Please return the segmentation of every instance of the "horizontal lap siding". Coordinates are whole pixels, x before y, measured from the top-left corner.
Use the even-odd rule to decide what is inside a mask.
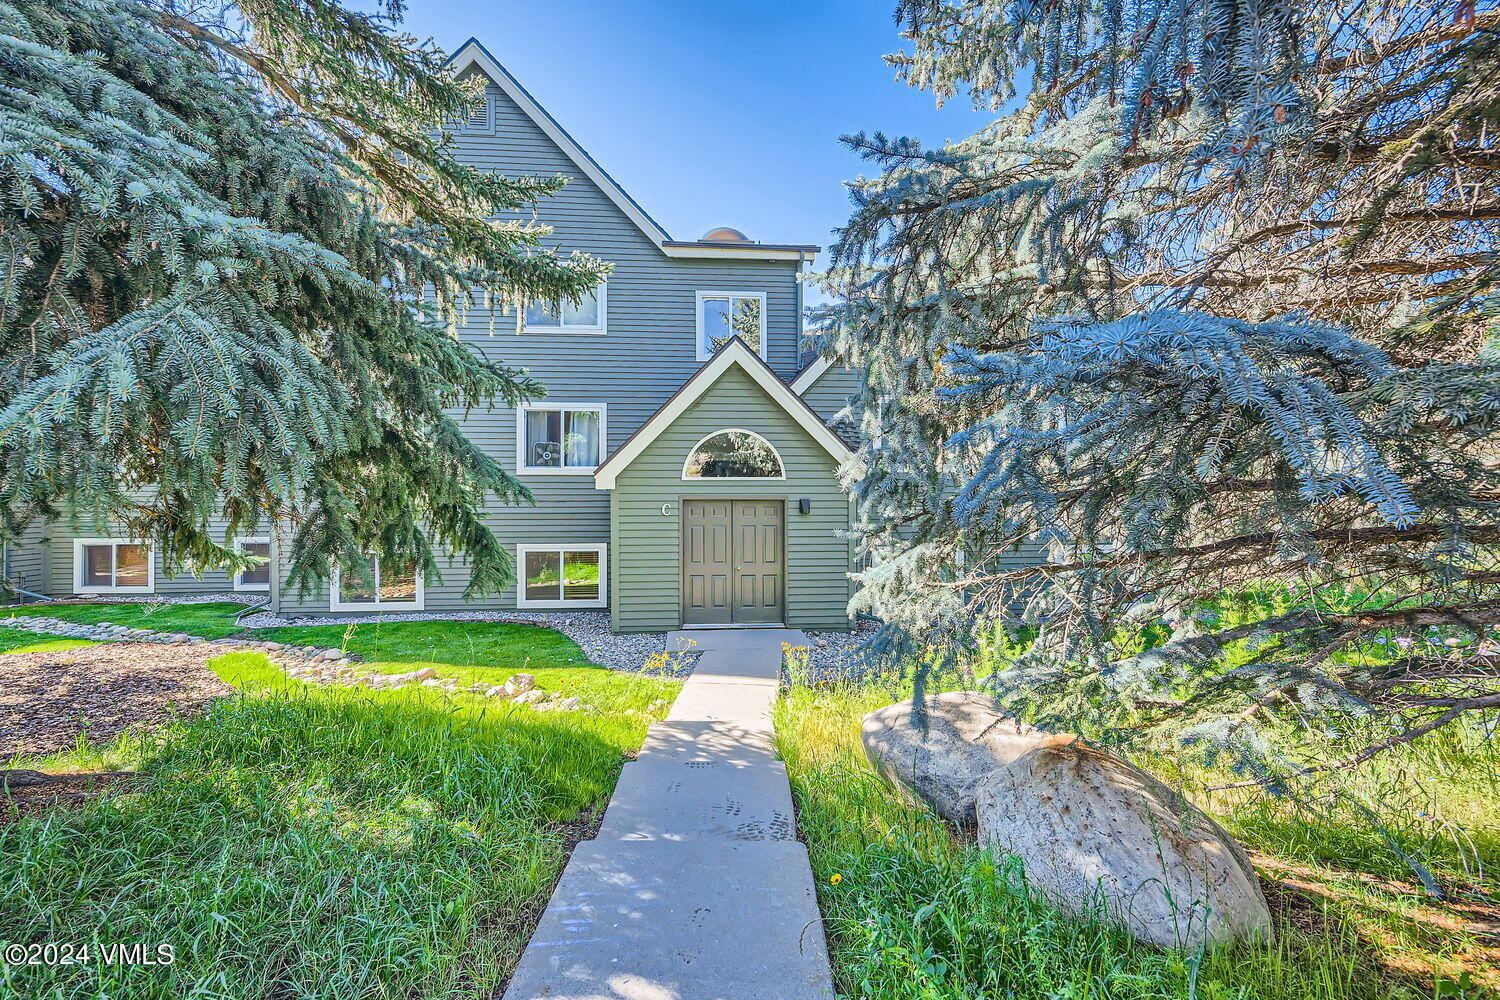
[[[42,542],[46,530],[42,524],[35,524],[20,533],[16,541],[7,546],[6,555],[7,578],[13,588],[49,596],[48,589],[46,549]],[[11,601],[32,599],[24,595],[9,596],[0,594],[0,600]]]
[[[607,454],[629,437],[702,365],[696,358],[696,292],[700,290],[759,291],[767,296],[767,339],[771,364],[786,378],[795,374],[798,324],[796,262],[743,262],[668,258],[501,90],[489,87],[490,128],[456,135],[460,160],[512,176],[565,176],[569,183],[558,196],[539,202],[536,216],[554,229],[545,244],[597,256],[615,264],[606,289],[607,334],[550,334],[535,328],[516,335],[513,318],[494,316],[482,306],[472,309],[457,330],[458,337],[490,360],[525,369],[543,384],[550,401],[607,404]],[[493,502],[485,508],[485,522],[514,556],[517,545],[609,543],[609,573],[613,575],[619,541],[611,537],[611,496],[595,488],[592,476],[521,475],[535,497],[534,505],[509,506]],[[516,472],[516,414],[512,407],[489,406],[454,414],[471,440],[508,470]],[[427,580],[425,609],[515,608],[515,588],[467,602],[462,595],[469,576],[466,565],[442,560],[442,581]],[[278,598],[281,609],[300,614],[329,611],[327,585],[303,596],[289,590]]]
[[[802,393],[802,399],[825,420],[831,423],[848,404],[851,397],[859,392],[859,380],[857,375],[848,369],[830,368]]]
[[[75,594],[74,541],[81,538],[107,538],[122,541],[130,540],[118,524],[109,521],[101,524],[53,522],[46,526],[40,547],[45,552],[47,589],[42,592],[52,597],[67,597]],[[170,576],[164,574],[159,554],[156,559],[153,593],[169,596],[228,593],[234,590],[233,583],[228,574],[221,570],[208,571],[199,576],[184,572]],[[208,524],[211,537],[227,544],[233,539],[227,535],[227,523],[216,518]],[[267,527],[256,532],[256,536],[268,536],[271,532]]]
[[[847,628],[849,543],[839,534],[847,528],[847,497],[837,484],[834,461],[820,445],[739,369],[731,369],[621,473],[611,501],[614,516],[613,602],[617,630],[652,631],[675,628],[680,624],[680,551],[681,499],[706,497],[777,498],[786,501],[787,601],[788,625],[807,628]],[[787,479],[758,482],[681,481],[681,470],[689,451],[703,436],[729,426],[761,433],[782,455]],[[798,514],[798,499],[812,500],[811,514]],[[670,503],[671,515],[662,515],[662,504]]]

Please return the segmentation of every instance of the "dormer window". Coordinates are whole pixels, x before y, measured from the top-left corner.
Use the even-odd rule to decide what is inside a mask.
[[[548,334],[571,334],[575,333],[602,334],[607,331],[606,304],[606,287],[602,283],[586,294],[576,303],[565,301],[555,305],[548,302],[529,302],[525,311],[524,331]],[[518,321],[518,332],[522,332],[522,324]]]
[[[723,292],[701,291],[697,293],[697,358],[701,361],[710,357],[733,337],[738,336],[754,351],[764,357],[765,349],[766,295],[762,292]]]

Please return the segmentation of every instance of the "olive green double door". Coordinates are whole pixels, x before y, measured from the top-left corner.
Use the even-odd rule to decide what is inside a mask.
[[[783,500],[691,499],[682,500],[682,621],[684,625],[738,625],[775,624],[785,623],[785,506]]]

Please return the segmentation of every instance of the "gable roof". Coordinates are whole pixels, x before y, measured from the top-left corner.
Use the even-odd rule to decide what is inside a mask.
[[[594,470],[596,488],[607,490],[615,488],[618,477],[640,454],[732,367],[739,367],[827,451],[834,460],[841,463],[853,455],[850,448],[742,339],[736,336],[730,339],[633,434]]]
[[[825,357],[820,356],[799,374],[791,384],[792,391],[801,397],[827,371],[832,367],[832,361]]]
[[[815,245],[745,243],[741,244],[674,240],[529,93],[478,40],[471,37],[447,61],[455,75],[475,67],[497,85],[627,217],[669,257],[809,261],[821,248]]]

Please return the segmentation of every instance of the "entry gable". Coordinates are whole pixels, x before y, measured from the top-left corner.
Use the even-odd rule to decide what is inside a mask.
[[[733,370],[741,371],[805,431],[837,462],[841,463],[851,456],[851,450],[786,383],[753,351],[737,336],[722,347],[650,418],[594,471],[597,489],[613,490],[620,474],[681,416],[727,373]]]

